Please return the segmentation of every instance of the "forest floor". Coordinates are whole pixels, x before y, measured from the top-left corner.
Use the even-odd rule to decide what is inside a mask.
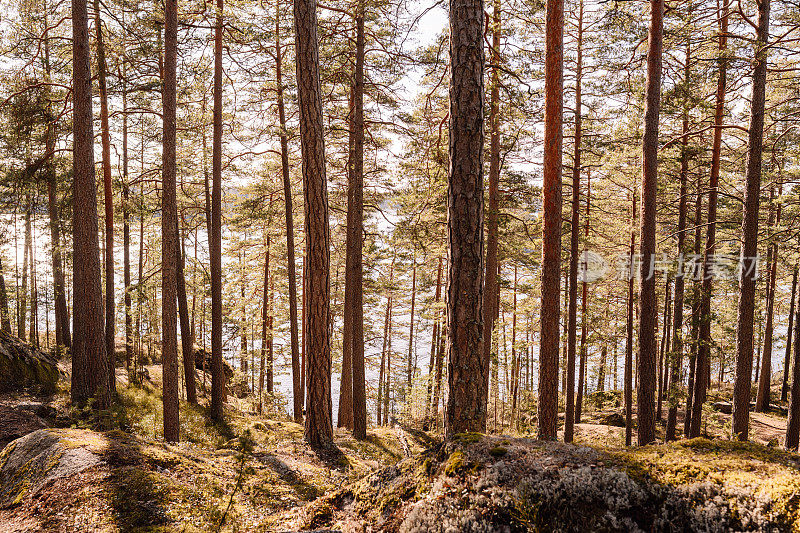
[[[409,427],[383,427],[370,430],[366,442],[355,441],[345,430],[336,430],[335,442],[341,453],[320,455],[302,442],[302,426],[273,415],[256,415],[252,399],[231,397],[225,425],[209,423],[206,408],[181,403],[181,444],[166,444],[161,435],[160,367],[147,367],[150,379],[143,387],[130,387],[121,373],[118,406],[96,418],[69,411],[66,389],[47,399],[11,393],[0,397],[0,446],[26,434],[0,453],[0,532],[136,531],[140,532],[293,531],[329,528],[339,531],[422,531],[575,529],[569,524],[594,524],[592,528],[663,530],[678,526],[695,530],[790,530],[800,527],[800,456],[776,449],[785,428],[785,415],[752,413],[752,444],[727,442],[730,416],[709,408],[706,412],[705,438],[631,449],[624,448],[624,429],[604,423],[620,415],[614,406],[588,406],[576,433],[577,446],[536,441],[517,434],[491,436],[463,435],[449,443]]]

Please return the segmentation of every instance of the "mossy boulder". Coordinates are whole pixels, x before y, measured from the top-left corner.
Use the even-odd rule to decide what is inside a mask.
[[[24,498],[34,495],[49,482],[68,477],[103,463],[100,453],[105,441],[99,441],[93,432],[76,430],[60,430],[42,429],[29,434],[8,444],[0,454],[0,508],[5,508],[20,503]]]
[[[4,331],[0,331],[0,392],[4,392],[29,389],[42,394],[51,394],[55,392],[59,376],[59,372],[56,359],[48,354],[32,346]]]

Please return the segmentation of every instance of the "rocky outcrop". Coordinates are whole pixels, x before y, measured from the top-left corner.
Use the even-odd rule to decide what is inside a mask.
[[[460,434],[440,446],[368,475],[337,491],[326,494],[298,511],[288,522],[296,529],[328,527],[344,531],[444,533],[454,531],[707,531],[798,531],[800,527],[800,479],[796,455],[751,443],[694,439],[672,444],[606,452],[583,446],[508,437],[488,437],[476,434]]]
[[[0,454],[0,509],[15,505],[26,498],[34,495],[48,483],[57,480],[71,476],[98,465],[103,462],[98,449],[105,444],[89,437],[95,435],[90,432],[77,430],[60,430],[42,429],[29,434],[8,444]]]
[[[4,331],[0,331],[0,392],[19,390],[31,390],[38,393],[49,394],[55,392],[59,374],[56,359],[50,355],[33,347],[16,337]]]

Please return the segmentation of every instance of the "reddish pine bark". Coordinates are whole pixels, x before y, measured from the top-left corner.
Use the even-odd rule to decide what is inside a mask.
[[[211,278],[211,317],[212,327],[211,342],[212,362],[211,366],[212,380],[211,418],[217,421],[223,421],[223,404],[226,398],[225,377],[223,369],[222,342],[222,264],[221,260],[222,246],[221,240],[222,160],[222,48],[223,26],[223,0],[216,0],[216,10],[214,56],[213,124],[212,153],[211,222],[211,233],[209,237],[209,247]]]
[[[92,398],[96,399],[95,407],[101,409],[108,407],[111,402],[108,379],[101,283],[96,190],[93,146],[94,148],[88,19],[86,0],[72,0],[73,56],[73,300],[73,328],[71,401],[77,405],[84,405]]]
[[[302,158],[302,169],[304,184],[307,255],[306,256],[305,325],[308,373],[307,380],[308,392],[306,406],[305,439],[312,447],[333,447],[333,437],[331,405],[331,351],[329,335],[330,305],[330,261],[327,187],[321,93],[319,77],[319,61],[317,29],[316,0],[294,0],[296,62]]]
[[[558,368],[559,346],[561,224],[562,202],[561,178],[563,133],[562,128],[563,98],[563,42],[564,8],[563,0],[548,0],[546,10],[545,41],[545,107],[543,197],[543,229],[541,295],[541,331],[538,400],[538,438],[545,440],[556,440],[558,401]]]
[[[732,434],[734,438],[744,441],[748,440],[749,428],[749,412],[753,351],[753,329],[755,284],[757,277],[757,254],[764,121],[765,94],[767,70],[767,45],[769,33],[770,0],[762,0],[758,6],[759,15],[756,39],[755,64],[753,76],[747,162],[744,208],[742,227],[743,242],[741,251],[742,269],[740,281],[737,326],[736,363],[733,410]]]
[[[447,289],[447,332],[448,373],[450,390],[447,405],[445,429],[448,436],[467,431],[485,431],[486,423],[488,361],[484,359],[483,273],[483,193],[484,97],[483,0],[450,0],[450,104],[448,202],[448,223],[449,273]]]
[[[638,445],[651,444],[655,439],[654,397],[656,381],[656,348],[655,329],[658,311],[655,290],[655,275],[651,268],[656,246],[656,203],[658,160],[658,126],[660,103],[664,0],[651,0],[651,20],[649,34],[647,81],[645,99],[645,110],[643,144],[643,165],[641,195],[642,199],[642,210],[640,236],[641,272],[639,307],[640,311],[639,334],[639,353],[637,369],[639,378],[637,390]]]

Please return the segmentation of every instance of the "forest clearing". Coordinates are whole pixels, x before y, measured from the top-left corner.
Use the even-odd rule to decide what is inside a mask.
[[[643,1],[587,0],[200,0],[25,0],[0,0],[0,532],[233,532],[800,531],[800,201],[798,116],[800,6],[792,0]]]

